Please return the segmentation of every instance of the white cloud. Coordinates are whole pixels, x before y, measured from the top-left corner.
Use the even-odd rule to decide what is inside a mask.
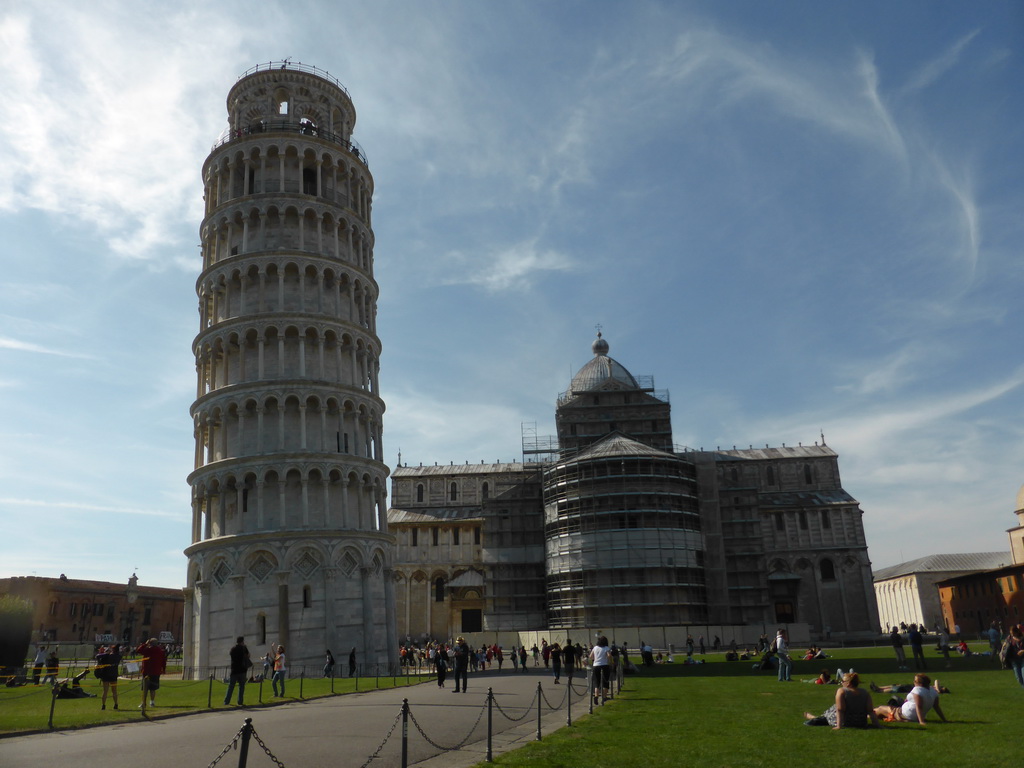
[[[944,52],[921,65],[912,75],[903,87],[902,91],[906,93],[923,89],[929,86],[957,64],[963,51],[974,39],[979,33],[980,29],[975,29],[965,35],[958,40]]]
[[[539,278],[542,272],[566,272],[577,266],[572,258],[558,251],[538,249],[536,238],[494,252],[476,256],[455,252],[446,254],[447,267],[443,272],[452,276],[441,279],[441,283],[447,285],[467,284],[480,286],[492,292],[511,290],[522,290],[530,287],[532,281]]]
[[[84,354],[68,352],[10,338],[0,337],[0,349],[8,349],[18,351],[50,355],[72,358],[87,359],[97,359],[93,356]]]

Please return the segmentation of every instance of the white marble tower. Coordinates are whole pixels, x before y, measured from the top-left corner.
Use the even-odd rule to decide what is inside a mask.
[[[232,87],[227,98],[228,126],[203,165],[205,216],[201,227],[202,271],[197,283],[200,329],[193,343],[199,387],[191,410],[195,433],[195,468],[188,478],[192,491],[192,544],[184,551],[188,558],[185,621],[186,666],[203,675],[205,667],[226,664],[235,636],[244,635],[254,657],[272,643],[285,644],[290,665],[320,664],[328,647],[341,659],[355,646],[360,664],[395,659],[394,597],[391,577],[393,538],[386,530],[386,468],[382,459],[382,403],[378,382],[381,345],[376,333],[377,285],[373,277],[372,180],[365,153],[350,139],[357,116],[347,90],[325,71],[296,63],[274,62],[248,70]]]

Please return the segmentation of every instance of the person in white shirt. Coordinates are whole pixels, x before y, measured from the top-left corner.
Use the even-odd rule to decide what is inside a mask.
[[[791,681],[792,661],[789,653],[788,638],[788,632],[783,628],[779,628],[775,641],[777,658],[779,662],[778,671],[778,681]]]

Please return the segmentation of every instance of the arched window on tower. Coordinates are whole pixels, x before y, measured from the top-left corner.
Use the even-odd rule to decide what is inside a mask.
[[[452,482],[450,486],[450,501],[456,501],[458,497],[458,488],[456,483]]]
[[[317,194],[317,174],[316,169],[312,168],[304,167],[302,171],[302,176],[303,194],[314,196]]]
[[[281,115],[289,115],[289,96],[287,90],[280,88],[274,92],[274,97],[276,108],[276,114]]]
[[[445,583],[443,577],[439,577],[435,580],[434,587],[434,596],[435,602],[444,602],[444,595]]]
[[[821,560],[819,566],[820,574],[822,581],[834,581],[836,577],[834,565],[831,560],[826,558]]]

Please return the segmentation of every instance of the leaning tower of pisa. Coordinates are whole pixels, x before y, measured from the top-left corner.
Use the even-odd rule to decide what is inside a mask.
[[[377,285],[373,276],[372,180],[366,155],[351,137],[357,116],[347,90],[325,71],[291,62],[272,62],[247,71],[227,96],[228,126],[204,162],[205,215],[201,227],[202,271],[197,282],[200,327],[194,343],[198,390],[191,410],[195,436],[195,469],[190,475],[192,511],[185,608],[185,665],[201,675],[211,665],[224,665],[235,636],[243,635],[254,657],[272,644],[285,644],[290,665],[322,663],[325,648],[342,658],[355,646],[359,663],[392,660],[396,646],[391,575],[393,538],[387,533],[385,487],[388,471],[382,460],[382,403],[378,381],[381,345],[376,333]]]

